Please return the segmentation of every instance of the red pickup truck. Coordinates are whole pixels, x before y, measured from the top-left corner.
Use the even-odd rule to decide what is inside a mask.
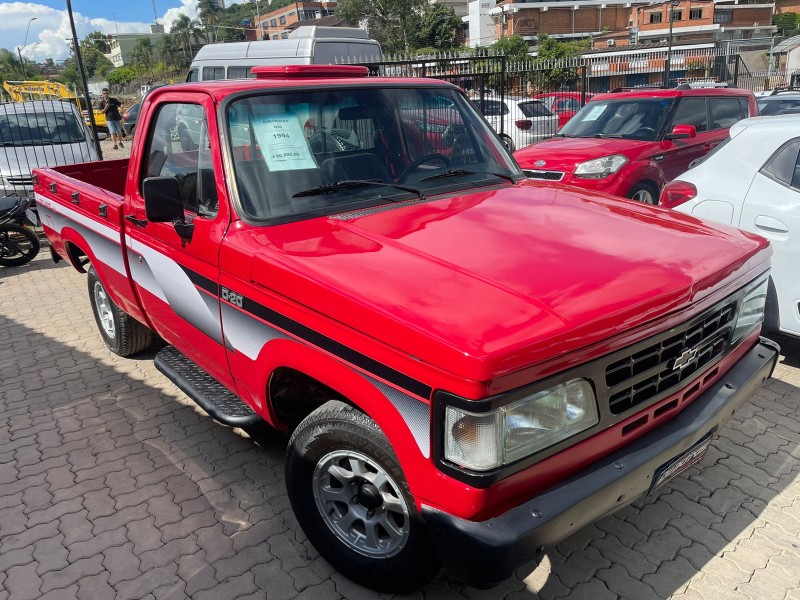
[[[346,576],[381,591],[419,588],[444,567],[472,586],[491,586],[583,526],[655,490],[701,458],[714,434],[771,374],[779,350],[760,336],[772,251],[761,237],[646,205],[575,188],[529,182],[460,89],[438,80],[371,78],[363,68],[350,66],[255,67],[256,79],[179,84],[152,90],[143,103],[131,159],[36,170],[35,195],[54,257],[88,273],[89,298],[102,336],[111,351],[124,356],[143,351],[157,334],[169,344],[155,358],[158,369],[221,423],[243,427],[262,420],[291,433],[285,471],[289,499],[303,529],[321,554]],[[440,137],[412,134],[407,124],[440,123],[443,109],[449,123]],[[172,135],[188,114],[195,126],[189,137]]]

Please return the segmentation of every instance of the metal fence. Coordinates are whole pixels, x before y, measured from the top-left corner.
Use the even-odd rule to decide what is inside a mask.
[[[24,195],[32,191],[31,171],[35,168],[84,162],[97,159],[96,145],[74,101],[54,99],[32,100],[0,103],[0,196]]]
[[[391,57],[384,62],[360,63],[368,66],[373,74],[401,77],[432,77],[452,82],[466,91],[480,107],[497,106],[487,99],[498,98],[505,106],[508,118],[489,119],[501,137],[511,139],[516,149],[530,142],[532,128],[549,126],[542,120],[519,114],[518,103],[545,94],[553,94],[577,108],[583,106],[592,95],[618,89],[658,86],[673,87],[685,83],[701,86],[722,86],[743,88],[758,92],[800,83],[800,72],[775,69],[754,71],[750,69],[741,55],[732,53],[730,48],[673,49],[669,54],[666,48],[647,49],[643,48],[621,52],[607,52],[560,61],[548,61],[533,59],[519,61],[496,55],[468,56],[455,53],[435,56]],[[549,108],[554,109],[554,96],[541,98]]]

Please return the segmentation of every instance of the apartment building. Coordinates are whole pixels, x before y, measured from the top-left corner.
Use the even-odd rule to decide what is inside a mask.
[[[286,39],[295,24],[305,21],[313,21],[334,15],[337,4],[337,1],[321,2],[296,2],[284,7],[256,17],[255,28],[245,31],[246,39],[250,41],[261,40],[271,40]]]

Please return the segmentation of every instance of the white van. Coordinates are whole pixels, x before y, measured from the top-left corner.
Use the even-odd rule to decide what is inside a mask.
[[[250,78],[252,66],[269,65],[334,64],[342,61],[363,63],[383,61],[383,56],[380,44],[375,40],[369,39],[366,31],[360,28],[303,26],[290,33],[286,39],[279,40],[208,44],[199,50],[192,63],[186,81]]]

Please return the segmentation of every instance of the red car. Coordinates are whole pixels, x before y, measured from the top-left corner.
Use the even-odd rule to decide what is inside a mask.
[[[558,124],[559,128],[563,127],[581,108],[582,100],[582,96],[581,92],[551,92],[534,95],[533,98],[541,100],[546,107],[552,112],[558,115]],[[594,94],[586,94],[586,101],[590,100]]]
[[[663,185],[686,170],[692,161],[703,156],[727,138],[729,127],[741,119],[759,114],[752,91],[739,89],[651,89],[597,95],[564,126],[555,137],[516,152],[514,156],[529,178],[554,181],[656,204]]]

